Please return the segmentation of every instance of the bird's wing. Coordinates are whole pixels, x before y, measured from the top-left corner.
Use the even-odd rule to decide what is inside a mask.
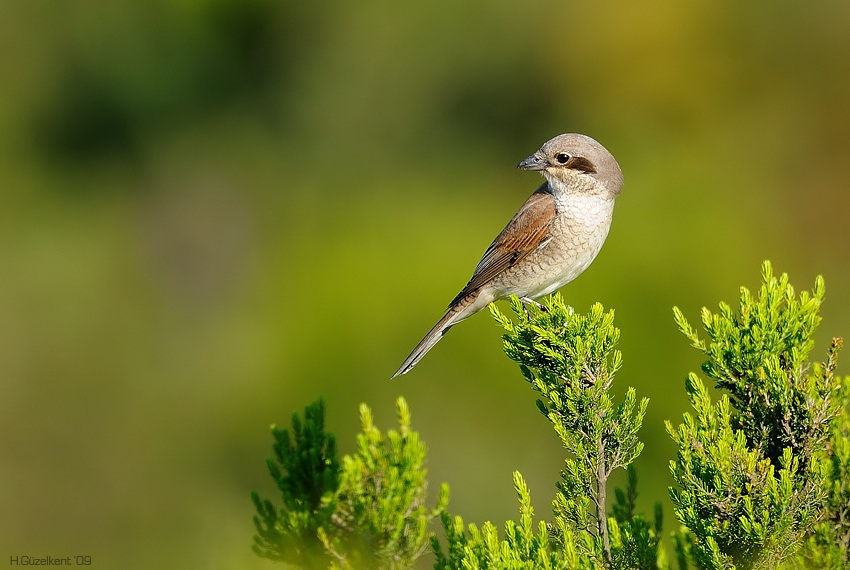
[[[470,281],[452,302],[450,306],[488,282],[497,275],[520,261],[549,238],[551,225],[556,213],[554,196],[548,191],[548,186],[545,182],[536,192],[532,194],[489,247],[476,268]]]

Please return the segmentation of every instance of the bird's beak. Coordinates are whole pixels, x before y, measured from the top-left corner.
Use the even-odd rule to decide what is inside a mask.
[[[534,154],[520,161],[516,168],[529,171],[540,171],[544,170],[549,166],[547,161],[541,158]]]

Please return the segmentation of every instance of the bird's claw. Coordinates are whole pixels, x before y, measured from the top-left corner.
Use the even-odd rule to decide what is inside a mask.
[[[527,318],[530,320],[531,316],[527,308],[529,304],[534,304],[539,311],[545,312],[546,308],[544,305],[529,297],[520,297],[519,299],[523,305]]]

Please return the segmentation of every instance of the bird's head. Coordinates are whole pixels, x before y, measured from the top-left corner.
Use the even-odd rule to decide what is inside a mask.
[[[519,163],[516,168],[532,171],[540,171],[550,183],[560,183],[572,188],[606,192],[612,199],[619,195],[623,182],[623,176],[618,164],[612,155],[597,141],[585,135],[571,133],[558,135],[545,143],[539,150]]]

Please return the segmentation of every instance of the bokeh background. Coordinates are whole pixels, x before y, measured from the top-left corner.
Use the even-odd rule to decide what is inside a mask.
[[[390,382],[390,375],[466,281],[485,247],[540,181],[513,166],[558,132],[583,132],[600,140],[619,159],[626,181],[607,244],[593,266],[562,294],[580,312],[596,301],[616,310],[625,364],[616,381],[618,394],[631,385],[651,400],[642,435],[640,507],[648,512],[659,499],[667,506],[667,531],[676,527],[665,495],[673,447],[662,426],[688,409],[682,381],[701,361],[672,323],[674,304],[696,321],[700,307],[737,299],[739,285],[758,286],[760,262],[768,258],[802,290],[823,274],[828,296],[815,355],[822,357],[829,337],[850,333],[848,241],[850,126],[850,5],[845,1],[537,2],[297,2],[286,0],[29,1],[0,4],[0,555],[91,555],[96,568],[274,568],[251,553],[251,489],[275,496],[263,462],[271,454],[269,428],[322,394],[343,453],[353,451],[359,402],[370,404],[382,429],[395,425],[393,400],[404,395],[428,449],[431,489],[446,481],[452,488],[450,511],[478,524],[517,516],[511,473],[518,468],[528,479],[539,517],[548,517],[563,452],[514,365],[501,354],[500,329],[483,313],[458,326],[407,376]]]

